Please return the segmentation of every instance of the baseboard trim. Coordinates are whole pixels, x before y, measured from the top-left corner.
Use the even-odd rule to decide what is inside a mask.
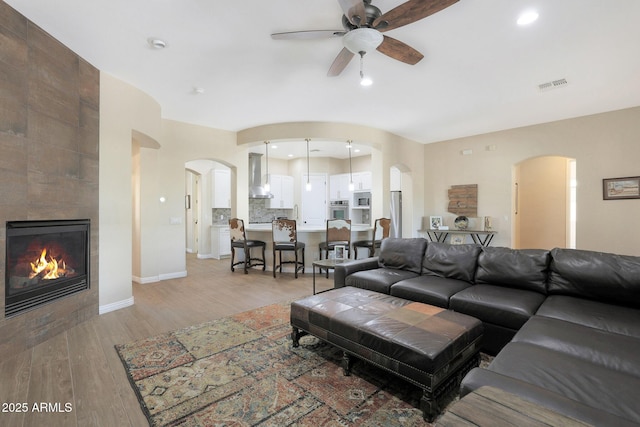
[[[185,270],[183,271],[178,272],[163,274],[158,275],[160,281],[187,277],[187,271]]]
[[[134,298],[133,296],[128,299],[100,306],[99,307],[99,314],[101,315],[110,312],[114,311],[134,305]]]
[[[136,283],[143,284],[155,283],[159,281],[161,281],[160,280],[159,276],[152,276],[146,277],[132,276],[132,281]]]

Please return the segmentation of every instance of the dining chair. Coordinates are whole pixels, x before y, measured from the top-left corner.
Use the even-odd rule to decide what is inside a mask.
[[[296,279],[300,270],[304,273],[305,265],[305,242],[298,242],[297,233],[297,224],[295,220],[283,219],[277,219],[272,222],[273,254],[273,277],[276,278],[276,271],[277,267],[282,274],[282,268],[284,264],[294,264],[294,275]],[[282,260],[282,251],[287,252],[293,252],[293,260]],[[276,253],[278,256],[278,263],[276,260]]]
[[[235,267],[239,265],[243,265],[244,273],[248,274],[248,269],[257,266],[262,266],[262,270],[264,271],[266,267],[265,254],[266,242],[258,240],[250,240],[246,238],[246,233],[243,220],[238,218],[231,218],[229,221],[231,245],[231,271],[233,272]],[[244,260],[235,261],[236,249],[241,249],[244,255]],[[255,248],[261,248],[261,258],[251,256],[251,250]]]
[[[375,220],[372,238],[367,240],[361,240],[353,242],[354,255],[354,259],[358,259],[358,248],[364,248],[368,249],[369,258],[375,255],[376,250],[380,248],[382,240],[388,238],[390,234],[390,228],[391,220],[388,218],[379,218]]]

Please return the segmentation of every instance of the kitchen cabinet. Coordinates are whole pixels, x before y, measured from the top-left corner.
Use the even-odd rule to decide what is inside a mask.
[[[354,191],[372,190],[372,172],[359,172],[353,173]]]
[[[212,208],[231,208],[231,175],[229,169],[214,169],[212,172]]]
[[[331,175],[329,178],[329,192],[331,201],[340,200],[349,200],[351,197],[351,192],[349,191],[350,175],[348,174],[339,174],[335,175]]]
[[[229,226],[212,226],[211,229],[212,254],[213,258],[220,259],[231,256],[230,230]]]
[[[292,176],[280,175],[270,175],[269,181],[271,188],[270,192],[275,196],[271,199],[269,199],[269,208],[274,209],[293,209],[294,203],[294,180]]]

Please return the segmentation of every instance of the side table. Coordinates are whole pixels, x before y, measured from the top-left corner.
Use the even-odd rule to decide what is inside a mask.
[[[313,261],[312,265],[313,287],[313,294],[316,295],[316,267],[318,267],[320,272],[324,269],[330,270],[335,268],[336,265],[344,262],[344,259],[324,259],[318,260]]]

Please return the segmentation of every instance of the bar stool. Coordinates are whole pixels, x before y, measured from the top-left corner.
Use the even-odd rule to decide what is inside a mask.
[[[372,239],[353,242],[354,255],[354,259],[357,259],[358,255],[358,248],[367,248],[369,252],[369,257],[374,257],[376,249],[380,248],[382,240],[389,237],[390,233],[390,226],[391,220],[387,218],[377,218],[374,223],[374,227]]]
[[[305,243],[297,241],[297,226],[295,220],[281,219],[272,221],[273,251],[273,277],[276,278],[276,268],[279,267],[280,273],[282,273],[282,268],[283,264],[294,264],[294,273],[296,279],[298,276],[298,271],[301,270],[304,274],[305,264],[304,260],[305,256]],[[282,261],[282,251],[294,251],[294,261]],[[279,258],[278,265],[276,265],[276,252],[278,252]],[[301,260],[298,256],[299,250],[301,253]]]
[[[261,266],[264,272],[266,267],[265,254],[266,242],[258,240],[247,240],[243,220],[238,218],[233,218],[229,220],[231,243],[231,271],[234,272],[234,267],[243,264],[244,268],[244,273],[248,274],[248,269],[257,266]],[[236,249],[242,249],[244,256],[244,260],[235,262],[235,253]],[[251,249],[255,248],[261,248],[262,258],[251,257]]]

